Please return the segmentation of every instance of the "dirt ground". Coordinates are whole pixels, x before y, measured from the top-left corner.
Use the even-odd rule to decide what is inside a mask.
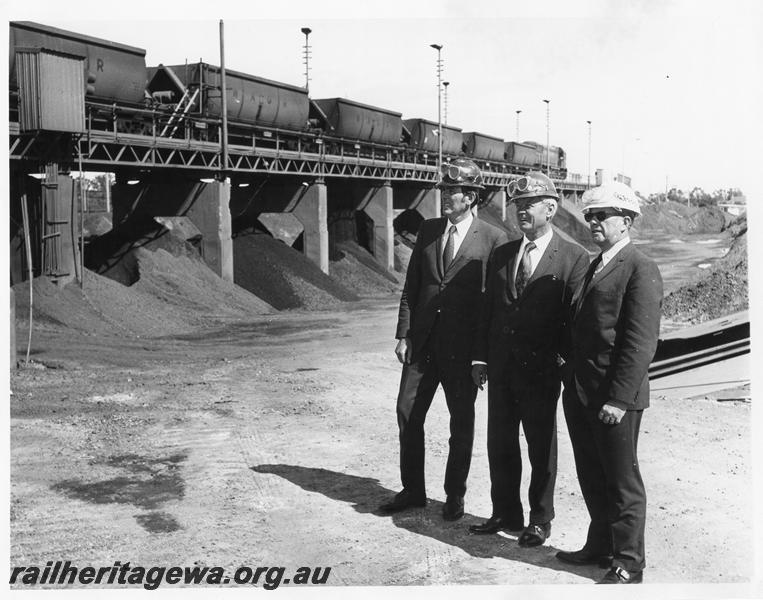
[[[399,489],[395,403],[400,367],[393,353],[396,295],[324,312],[283,312],[189,335],[155,338],[76,334],[51,324],[34,332],[32,364],[11,373],[10,565],[43,565],[49,560],[68,560],[76,565],[111,566],[116,560],[137,565],[222,566],[230,574],[239,566],[332,567],[327,586],[433,586],[549,584],[591,584],[604,574],[595,567],[568,567],[554,558],[555,551],[580,548],[588,524],[561,409],[559,413],[559,470],[553,531],[546,545],[533,549],[519,549],[514,535],[470,536],[466,527],[491,515],[486,447],[486,391],[478,395],[476,437],[464,519],[452,524],[442,521],[443,478],[447,449],[447,409],[439,391],[427,421],[428,506],[391,516],[378,514],[377,507]],[[644,417],[639,453],[648,495],[646,583],[679,584],[660,597],[749,596],[755,571],[751,447],[751,407],[748,388],[705,397],[669,401],[655,397]],[[699,589],[686,584],[713,584]]]

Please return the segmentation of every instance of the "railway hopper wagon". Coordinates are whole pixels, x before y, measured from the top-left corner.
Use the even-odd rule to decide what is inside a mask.
[[[402,117],[401,113],[363,104],[343,98],[332,98],[328,99],[316,99],[312,101],[321,117],[325,133],[331,135],[349,140],[356,140],[382,144],[395,145],[399,144],[402,131]]]
[[[268,128],[298,132],[306,130],[308,124],[309,102],[307,91],[303,88],[239,72],[226,69],[226,116],[230,124],[243,123]],[[218,123],[223,114],[220,67],[202,62],[183,65],[161,65],[149,69],[150,80],[147,88],[154,100],[160,103],[187,108],[190,115],[197,115]]]
[[[17,90],[19,85],[16,63],[16,54],[28,50],[46,50],[84,59],[85,79],[88,83],[87,95],[88,99],[137,105],[144,101],[146,92],[147,74],[144,49],[130,46],[75,33],[31,22],[11,22],[9,36],[9,84],[11,92]]]
[[[438,135],[438,123],[421,118],[403,119],[404,131],[403,140],[408,143],[409,149],[414,153],[424,153],[437,155],[439,150]],[[442,151],[444,155],[458,155],[462,153],[463,139],[462,129],[442,124]]]
[[[68,59],[66,74],[49,70],[47,77],[64,82],[68,90],[87,86],[86,93],[79,93],[76,107],[68,112],[86,113],[87,128],[113,130],[117,132],[219,142],[223,109],[227,118],[229,141],[232,145],[401,161],[435,165],[440,144],[438,129],[442,131],[442,151],[445,159],[465,155],[477,160],[483,168],[519,173],[534,169],[545,170],[547,160],[553,177],[566,178],[565,150],[555,146],[548,148],[534,142],[505,142],[500,138],[476,132],[463,133],[460,128],[421,118],[403,119],[401,113],[341,98],[310,99],[307,89],[236,71],[226,70],[226,106],[222,102],[220,67],[202,62],[179,65],[163,65],[147,68],[143,49],[29,22],[10,22],[10,120],[18,119],[19,91],[18,65],[22,65],[22,79],[34,74],[35,60],[26,60],[29,53],[52,53]],[[70,101],[47,92],[54,106]],[[23,106],[34,106],[36,99],[32,93]]]
[[[316,124],[324,137],[323,142],[326,153],[342,155],[346,154],[359,155],[370,158],[384,158],[387,147],[399,147],[403,128],[401,113],[365,104],[344,98],[311,99],[310,121]]]
[[[476,132],[465,132],[463,135],[463,150],[466,155],[476,159],[488,161],[504,161],[504,140],[496,137]]]

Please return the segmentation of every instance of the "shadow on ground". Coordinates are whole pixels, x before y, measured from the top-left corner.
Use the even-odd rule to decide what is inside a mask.
[[[548,544],[535,548],[520,548],[516,542],[516,536],[500,535],[475,535],[468,533],[468,524],[480,522],[485,518],[467,513],[463,519],[453,523],[441,519],[442,502],[429,499],[426,507],[413,509],[390,515],[380,512],[378,506],[392,497],[395,492],[380,485],[379,481],[373,478],[347,474],[320,468],[281,464],[262,464],[250,468],[255,472],[276,475],[285,479],[307,491],[320,493],[331,499],[351,504],[358,513],[370,514],[389,520],[397,527],[422,535],[459,548],[477,558],[501,558],[574,574],[597,581],[605,572],[595,567],[566,565],[554,557],[558,549]]]

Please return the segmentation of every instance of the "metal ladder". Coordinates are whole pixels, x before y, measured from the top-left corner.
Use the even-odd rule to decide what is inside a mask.
[[[184,94],[176,106],[170,118],[160,134],[160,137],[172,137],[175,133],[180,123],[180,118],[185,116],[193,105],[194,102],[199,93],[199,87],[193,93],[189,95],[190,89],[185,89]],[[167,132],[172,126],[172,128],[167,136]]]

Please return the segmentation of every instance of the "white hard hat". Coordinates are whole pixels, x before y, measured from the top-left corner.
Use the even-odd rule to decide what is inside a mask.
[[[583,212],[591,211],[603,208],[614,208],[623,210],[627,210],[639,215],[641,214],[640,205],[638,198],[632,189],[624,183],[612,181],[586,191],[583,195],[582,199],[584,204],[583,208]]]

